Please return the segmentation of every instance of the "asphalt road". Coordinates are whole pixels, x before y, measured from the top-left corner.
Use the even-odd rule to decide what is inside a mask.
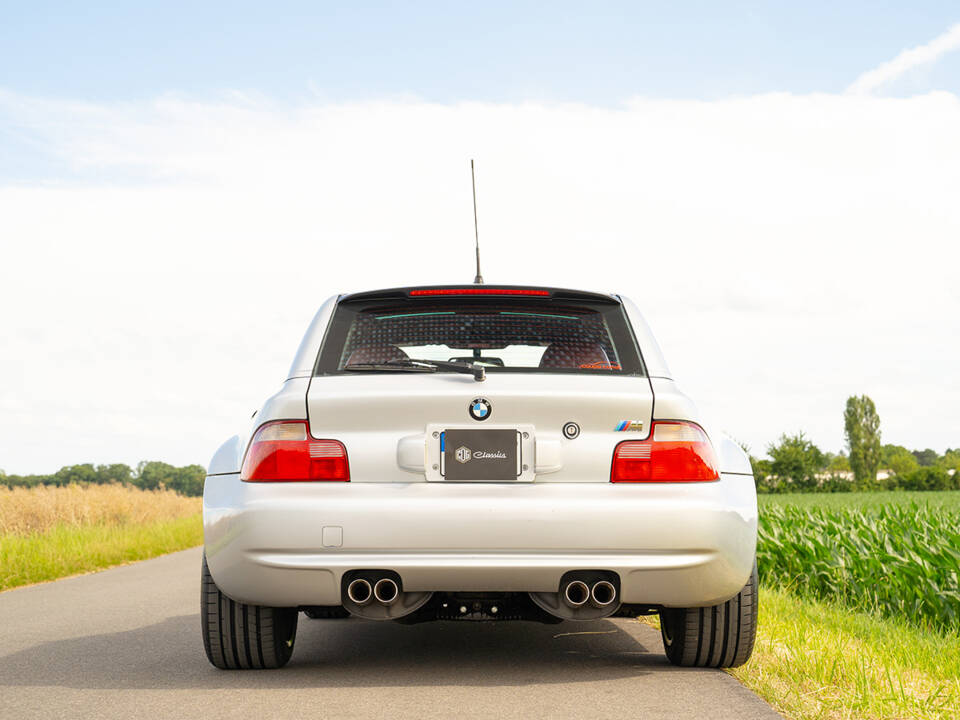
[[[778,713],[722,671],[671,668],[663,657],[659,633],[640,622],[627,620],[556,624],[444,622],[409,626],[353,620],[314,621],[301,616],[293,659],[282,671],[218,671],[208,664],[203,652],[198,616],[199,548],[140,563],[0,594],[0,718],[219,718],[223,717],[426,718],[707,718],[779,718]]]

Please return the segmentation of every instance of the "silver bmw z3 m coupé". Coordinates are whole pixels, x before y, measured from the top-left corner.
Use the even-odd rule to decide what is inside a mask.
[[[322,304],[301,343],[285,382],[255,415],[247,432],[230,438],[214,453],[205,482],[201,612],[204,645],[211,664],[224,669],[281,667],[292,655],[299,614],[319,620],[351,617],[402,622],[597,620],[615,615],[659,614],[666,655],[677,666],[729,667],[744,663],[752,651],[757,617],[757,502],[749,458],[736,443],[704,422],[692,401],[678,389],[648,326],[636,307],[622,296],[540,287],[476,285],[390,289],[337,296]]]

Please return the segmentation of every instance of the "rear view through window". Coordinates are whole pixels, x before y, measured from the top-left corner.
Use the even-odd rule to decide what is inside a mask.
[[[569,300],[496,298],[476,299],[452,297],[394,301],[344,301],[338,306],[318,363],[317,374],[336,374],[366,371],[385,372],[417,369],[416,361],[482,366],[488,372],[591,373],[643,375],[643,367],[620,303],[574,302]],[[455,369],[440,366],[439,371]]]

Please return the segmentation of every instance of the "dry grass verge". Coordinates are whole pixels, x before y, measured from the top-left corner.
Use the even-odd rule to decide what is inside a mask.
[[[84,486],[70,485],[65,487],[45,486],[12,489],[0,486],[0,535],[23,535],[47,531],[58,526],[77,527],[89,525],[115,526],[124,524],[141,525],[185,517],[198,513],[202,504],[199,498],[185,497],[168,490],[147,491],[117,484]]]
[[[65,487],[0,488],[0,591],[16,587],[148,558],[198,545],[202,542],[201,498],[184,497],[168,490],[148,491],[121,485],[94,485],[83,487],[73,485]]]

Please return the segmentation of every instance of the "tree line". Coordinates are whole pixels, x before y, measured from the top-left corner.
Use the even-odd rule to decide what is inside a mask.
[[[189,496],[202,496],[205,473],[205,468],[197,464],[180,467],[157,461],[142,461],[134,469],[125,464],[115,464],[103,465],[83,464],[67,466],[50,475],[7,475],[0,469],[0,485],[11,487],[31,487],[41,485],[65,486],[73,483],[82,485],[119,483],[129,485],[146,490],[165,488]]]
[[[846,451],[836,454],[822,451],[801,432],[792,435],[782,434],[778,440],[767,447],[767,458],[751,457],[758,493],[801,492],[839,492],[877,490],[960,490],[960,449],[947,449],[942,456],[932,449],[911,450],[899,445],[881,443],[880,420],[873,401],[867,395],[850,397],[847,401],[844,416]]]

